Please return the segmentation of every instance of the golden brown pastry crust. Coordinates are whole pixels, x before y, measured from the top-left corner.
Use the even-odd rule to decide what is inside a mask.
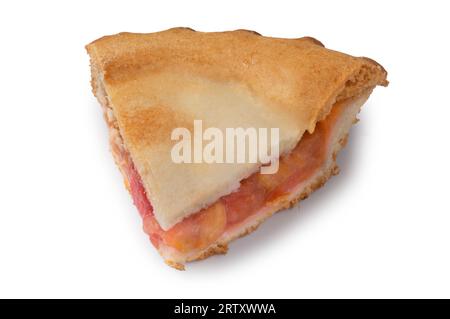
[[[146,34],[124,33],[103,37],[86,46],[94,67],[102,72],[107,86],[135,79],[144,73],[153,72],[176,65],[184,70],[204,74],[207,78],[212,78],[243,83],[257,96],[274,102],[279,111],[291,112],[300,120],[307,120],[308,131],[312,132],[316,122],[324,117],[336,100],[356,95],[365,89],[377,85],[387,85],[387,73],[381,65],[371,59],[355,57],[325,48],[321,42],[311,37],[288,39],[265,37],[253,31],[243,30],[224,32],[198,32],[188,28],[175,28],[164,31]]]
[[[94,93],[99,96],[99,83],[104,87],[105,99],[109,100],[117,119],[121,135],[138,171],[155,210],[155,215],[162,228],[167,229],[180,220],[237,188],[240,180],[255,171],[256,166],[234,167],[223,171],[209,164],[178,168],[161,154],[167,155],[171,144],[170,133],[174,127],[190,127],[194,119],[202,119],[212,126],[220,127],[224,118],[227,124],[237,122],[232,127],[280,127],[283,131],[281,153],[287,152],[295,146],[305,130],[313,132],[316,123],[327,115],[336,101],[357,95],[366,89],[378,85],[387,85],[386,72],[378,63],[366,58],[358,58],[324,48],[320,42],[312,38],[286,39],[265,37],[251,31],[243,30],[210,33],[198,32],[185,28],[176,28],[160,32],[147,34],[122,33],[99,39],[86,46],[91,59]],[[220,100],[220,92],[225,91],[237,101],[244,101],[241,111],[245,118],[239,123],[237,115],[223,114],[224,108],[213,106],[205,110],[196,106],[188,108],[173,97],[183,90],[187,92],[180,99],[204,92],[215,92],[210,98]],[[198,176],[209,176],[207,181],[198,178]]]

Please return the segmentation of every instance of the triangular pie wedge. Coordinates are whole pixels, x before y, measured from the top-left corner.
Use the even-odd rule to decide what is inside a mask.
[[[86,46],[91,59],[92,83],[93,91],[102,106],[109,129],[112,153],[143,220],[145,231],[166,262],[177,269],[183,269],[187,262],[226,252],[229,242],[256,229],[259,224],[276,212],[288,207],[305,198],[339,171],[334,160],[346,141],[349,130],[362,106],[376,85],[387,86],[386,71],[372,59],[354,57],[325,48],[320,42],[312,38],[287,39],[264,37],[255,32],[245,30],[211,33],[197,32],[187,28],[175,28],[161,32],[146,34],[122,33],[101,38]],[[170,156],[174,143],[170,135],[176,127],[186,128],[193,134],[194,120],[201,120],[204,127],[227,128],[279,128],[279,168],[276,174],[260,174],[261,162],[229,164],[219,163],[175,163]]]

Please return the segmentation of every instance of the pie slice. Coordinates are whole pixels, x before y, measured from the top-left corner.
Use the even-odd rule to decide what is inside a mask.
[[[91,61],[93,91],[102,106],[109,129],[112,153],[143,220],[144,230],[167,264],[179,269],[187,262],[226,252],[229,242],[256,229],[259,224],[276,212],[288,207],[305,198],[338,171],[335,161],[336,155],[345,144],[349,130],[362,106],[376,85],[387,85],[386,72],[379,64],[367,58],[358,58],[327,49],[318,41],[312,38],[287,39],[264,37],[255,32],[243,30],[213,33],[198,32],[185,28],[175,28],[161,32],[146,34],[123,33],[98,39],[87,46]],[[171,135],[175,128],[184,128],[195,135],[195,124],[200,119],[204,128],[213,127],[224,131],[228,128],[279,128],[278,172],[271,174],[260,174],[260,167],[268,163],[261,160],[238,163],[203,162],[185,163],[174,162],[171,153],[175,143]]]

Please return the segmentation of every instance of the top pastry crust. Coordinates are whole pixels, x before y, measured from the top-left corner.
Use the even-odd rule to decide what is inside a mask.
[[[293,149],[306,130],[313,133],[316,123],[327,115],[336,101],[357,95],[361,92],[376,85],[387,85],[386,72],[378,63],[366,58],[358,58],[327,49],[318,41],[312,38],[288,39],[264,37],[254,32],[243,30],[213,33],[198,32],[185,28],[176,28],[161,32],[146,34],[123,33],[98,39],[86,47],[91,59],[94,94],[113,109],[123,140],[140,175],[158,222],[166,230],[187,216],[211,204],[221,197],[237,189],[241,180],[256,171],[262,163],[230,164],[176,164],[171,161],[171,149],[175,142],[170,139],[173,128],[182,127],[189,129],[193,135],[193,120],[202,120],[204,129],[208,127],[227,128],[280,128],[280,155]]]

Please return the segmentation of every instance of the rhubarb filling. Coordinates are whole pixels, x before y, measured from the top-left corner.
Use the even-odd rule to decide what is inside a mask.
[[[326,163],[332,131],[347,104],[345,100],[334,105],[330,114],[323,120],[317,123],[314,133],[310,134],[306,132],[295,148],[289,153],[280,158],[278,173],[267,175],[263,175],[258,172],[241,181],[240,187],[234,192],[222,197],[212,205],[198,212],[191,215],[166,231],[160,227],[153,213],[152,206],[147,196],[139,175],[129,154],[123,146],[119,132],[112,121],[108,121],[112,130],[111,139],[112,150],[121,170],[125,177],[125,183],[130,192],[144,222],[144,230],[149,236],[151,241],[156,248],[163,246],[172,248],[182,254],[186,254],[196,251],[200,251],[215,243],[222,236],[229,231],[245,223],[245,221],[273,203],[287,197],[293,189],[310,178],[322,168]]]

